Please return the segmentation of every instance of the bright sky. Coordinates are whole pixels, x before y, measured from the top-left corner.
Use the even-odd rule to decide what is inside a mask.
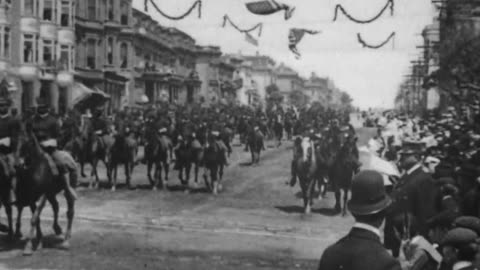
[[[395,14],[392,18],[389,8],[381,18],[370,24],[360,25],[350,21],[340,13],[337,21],[333,23],[334,9],[337,4],[341,4],[354,17],[360,19],[369,19],[376,15],[386,4],[386,0],[277,0],[281,2],[296,6],[295,14],[289,21],[285,21],[283,12],[268,16],[253,15],[245,8],[245,3],[256,0],[203,0],[202,18],[198,19],[196,10],[186,19],[179,21],[170,21],[158,14],[150,3],[148,13],[162,25],[176,27],[194,37],[199,45],[220,45],[223,52],[232,53],[254,54],[258,52],[272,56],[278,63],[282,62],[294,68],[303,76],[309,76],[312,70],[321,76],[332,78],[340,89],[349,93],[354,100],[354,104],[362,108],[377,107],[387,108],[393,106],[393,102],[398,86],[407,72],[411,61],[420,53],[415,47],[422,44],[421,30],[433,21],[433,9],[430,0],[395,0]],[[246,42],[243,35],[230,26],[222,28],[222,18],[226,14],[241,28],[249,28],[260,22],[264,23],[263,31],[258,48]],[[288,48],[288,30],[292,27],[321,30],[322,34],[312,36],[306,35],[298,47],[303,56],[300,60],[296,60]],[[155,0],[165,13],[176,16],[187,11],[195,0]],[[373,45],[383,42],[394,31],[396,32],[395,50],[390,43],[380,50],[363,49],[357,41],[357,33],[360,32],[365,41]],[[144,0],[133,0],[134,7],[143,11]]]

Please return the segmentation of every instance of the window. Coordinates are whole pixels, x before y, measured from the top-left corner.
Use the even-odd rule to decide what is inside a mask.
[[[36,40],[34,35],[30,34],[25,34],[23,37],[23,62],[26,63],[34,63],[35,59],[34,51],[35,52],[36,51],[35,46],[35,42]]]
[[[126,43],[122,43],[120,47],[120,55],[121,63],[120,68],[127,68],[128,66],[128,45]]]
[[[109,65],[113,65],[113,50],[114,42],[112,37],[109,37],[107,41],[107,64]]]
[[[107,7],[107,18],[109,21],[113,21],[114,19],[114,0],[108,0]]]
[[[87,42],[87,67],[91,69],[95,69],[96,67],[96,43],[95,39],[89,39]]]
[[[42,62],[45,66],[50,67],[54,66],[55,44],[53,40],[47,40],[43,39],[42,42],[42,50],[43,48],[42,55]]]
[[[73,18],[72,13],[73,15],[72,8],[72,2],[71,4],[70,0],[62,0],[61,3],[61,7],[60,24],[62,27],[66,27],[73,26]]]
[[[23,0],[23,15],[26,16],[36,16],[36,14],[37,0]]]
[[[54,5],[55,1],[53,0],[44,0],[43,3],[43,8],[42,19],[45,21],[54,21],[55,9]]]
[[[0,56],[7,59],[10,58],[10,28],[8,27],[1,27],[0,30],[2,33],[3,38],[1,41],[3,42],[3,46],[1,47],[3,50],[1,52]]]
[[[121,5],[121,24],[124,25],[128,25],[129,21],[129,4],[126,2],[122,2]]]
[[[96,20],[97,18],[96,14],[97,10],[96,3],[97,0],[88,0],[88,9],[87,7],[88,13],[88,19],[91,20]]]
[[[60,52],[59,56],[60,70],[72,70],[73,68],[73,46],[67,45],[60,45]]]

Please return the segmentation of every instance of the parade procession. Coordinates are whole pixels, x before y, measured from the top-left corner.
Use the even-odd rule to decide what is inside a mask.
[[[24,270],[111,269],[195,269],[442,270],[480,270],[480,49],[480,0],[326,0],[0,0],[0,269]]]

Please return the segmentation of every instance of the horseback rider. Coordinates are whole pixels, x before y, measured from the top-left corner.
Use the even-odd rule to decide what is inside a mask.
[[[10,204],[14,204],[16,201],[16,195],[15,191],[16,187],[16,173],[14,165],[18,156],[18,150],[14,154],[16,144],[15,143],[15,139],[17,138],[20,127],[20,122],[13,116],[9,114],[9,110],[11,105],[11,101],[7,99],[3,98],[0,101],[0,162],[7,177],[11,177],[11,187],[8,200]]]
[[[94,110],[93,116],[91,119],[92,128],[90,132],[94,134],[89,134],[92,135],[96,135],[98,138],[98,142],[100,145],[100,149],[104,149],[105,145],[104,136],[110,135],[111,131],[111,127],[109,119],[104,116],[104,106],[100,105],[101,106],[97,106]]]
[[[221,138],[220,133],[219,131],[215,130],[214,129],[211,133],[212,137],[214,141],[212,142],[215,143],[217,145],[217,149],[219,149],[222,154],[222,160],[225,166],[228,166],[229,164],[227,158],[227,153],[228,149],[227,147]]]
[[[37,102],[37,111],[33,118],[30,120],[33,133],[39,141],[40,145],[47,154],[46,156],[51,168],[53,175],[59,175],[65,186],[65,192],[74,199],[78,198],[75,191],[71,185],[71,181],[75,180],[77,176],[76,173],[76,162],[64,152],[57,149],[60,132],[59,124],[56,118],[51,115],[49,106],[46,100],[39,98]]]

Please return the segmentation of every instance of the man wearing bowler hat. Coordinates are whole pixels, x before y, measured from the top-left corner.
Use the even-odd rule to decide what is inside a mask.
[[[436,206],[436,199],[438,195],[438,190],[432,177],[424,171],[421,162],[421,155],[425,145],[419,141],[404,141],[403,148],[400,152],[400,156],[399,165],[404,172],[403,176],[400,178],[391,195],[392,199],[392,204],[388,211],[385,229],[385,246],[392,251],[393,256],[398,257],[399,253],[400,243],[394,233],[392,225],[391,218],[398,215],[409,213],[413,215],[418,223],[418,234],[426,238],[428,234],[427,220],[435,215],[437,211]]]
[[[362,171],[353,178],[351,190],[352,194],[351,199],[348,203],[348,207],[356,221],[351,230],[346,236],[325,250],[321,258],[318,270],[338,270],[336,269],[349,270],[365,269],[374,270],[389,270],[393,269],[397,270],[401,269],[400,263],[392,256],[388,252],[382,244],[380,238],[380,229],[385,219],[385,210],[391,204],[391,200],[386,194],[382,175],[374,171]]]

